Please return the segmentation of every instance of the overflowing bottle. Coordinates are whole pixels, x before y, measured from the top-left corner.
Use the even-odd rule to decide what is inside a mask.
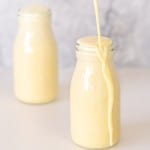
[[[76,50],[77,58],[77,62],[75,70],[73,76],[71,84],[70,96],[71,102],[71,132],[73,141],[77,144],[83,147],[90,149],[101,149],[110,147],[118,143],[120,136],[120,91],[119,84],[116,73],[115,68],[113,64],[113,44],[111,39],[101,36],[99,21],[98,2],[97,0],[93,0],[94,2],[96,18],[97,26],[98,36],[92,37],[94,36],[86,37],[82,38],[77,41],[77,52]]]
[[[102,38],[102,42],[109,54],[105,63],[108,67],[106,71],[109,75],[110,79],[110,83],[109,83],[113,90],[113,96],[109,92],[108,87],[103,73],[105,72],[103,64],[99,60],[97,56],[97,49],[96,45],[97,41],[97,37],[86,37],[80,39],[77,43],[77,53],[76,51],[78,61],[77,62],[75,70],[72,78],[70,98],[71,98],[71,126],[72,138],[75,143],[81,146],[92,149],[105,148],[112,146],[118,142],[120,134],[120,104],[119,99],[120,101],[119,85],[116,74],[114,66],[112,62],[113,55],[112,48],[112,43],[110,39],[106,38]]]

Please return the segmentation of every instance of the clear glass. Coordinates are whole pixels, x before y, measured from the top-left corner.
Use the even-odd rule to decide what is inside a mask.
[[[57,47],[56,43],[51,27],[50,20],[50,16],[48,15],[43,15],[36,17],[32,16],[19,15],[19,30],[16,39],[14,49],[14,84],[15,94],[17,98],[18,99],[26,103],[36,104],[47,103],[51,101],[56,99],[57,95],[58,88],[57,69]]]
[[[120,94],[119,83],[116,74],[115,68],[112,61],[113,55],[113,51],[112,54],[109,58],[108,62],[109,68],[110,73],[111,71],[112,84],[115,97],[113,103],[113,107],[110,115],[109,109],[110,103],[108,99],[108,91],[102,70],[102,65],[97,56],[94,50],[89,52],[85,49],[81,48],[83,49],[77,51],[77,62],[73,76],[71,84],[70,96],[71,102],[71,132],[73,141],[78,145],[90,149],[101,149],[110,147],[118,143],[120,135]],[[109,120],[110,116],[111,114],[112,126],[112,140],[110,143],[110,139]]]

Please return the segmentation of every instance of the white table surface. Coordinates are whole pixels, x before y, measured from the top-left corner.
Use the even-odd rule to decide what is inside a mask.
[[[15,98],[13,94],[13,86],[12,79],[10,71],[5,70],[0,72],[0,150],[83,150],[72,143],[70,135],[69,107],[69,85],[71,73],[70,71],[66,72],[65,78],[61,80],[60,85],[60,92],[58,100],[49,104],[36,106],[28,105],[18,102]],[[121,84],[121,101],[122,131],[122,135],[120,143],[110,150],[150,150],[150,70],[146,69],[124,69],[119,71],[119,75]]]

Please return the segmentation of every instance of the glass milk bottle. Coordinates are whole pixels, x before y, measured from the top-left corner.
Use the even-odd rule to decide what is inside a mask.
[[[71,131],[73,140],[76,144],[89,149],[101,149],[110,147],[114,145],[119,141],[120,131],[120,106],[119,85],[115,71],[112,59],[113,59],[112,45],[112,41],[107,38],[102,37],[102,43],[105,47],[108,52],[109,52],[109,56],[103,65],[99,60],[96,53],[97,49],[96,44],[97,46],[97,37],[86,37],[80,39],[77,43],[77,49],[76,53],[77,57],[77,62],[73,76],[71,84],[70,99],[71,97]],[[105,79],[104,68],[105,66],[109,66],[106,68],[107,72],[110,72],[111,82],[108,82],[112,88],[113,92],[113,97],[111,97],[110,92],[106,83]]]
[[[43,6],[37,5],[33,5],[35,6],[30,6],[22,9],[19,13],[19,31],[16,40],[14,48],[14,80],[15,94],[18,100],[26,103],[37,104],[47,103],[56,99],[57,95],[57,52],[56,43],[52,31],[50,19],[51,15],[49,9]]]

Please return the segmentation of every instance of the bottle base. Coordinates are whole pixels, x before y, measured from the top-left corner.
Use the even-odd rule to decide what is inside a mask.
[[[40,100],[36,101],[32,100],[32,101],[21,99],[16,97],[16,99],[20,102],[24,104],[33,105],[45,105],[50,103],[56,101],[56,98],[47,100]]]
[[[82,148],[89,150],[105,150],[115,147],[119,142],[114,143],[112,146],[101,147],[97,148],[92,148],[84,146],[80,144],[79,144],[72,139],[72,142],[79,147]]]

